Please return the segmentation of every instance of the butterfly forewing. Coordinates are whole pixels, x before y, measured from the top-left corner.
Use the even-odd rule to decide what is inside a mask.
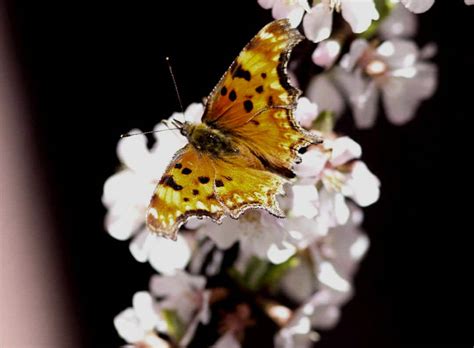
[[[289,84],[286,71],[286,67],[291,50],[302,38],[298,31],[290,27],[288,20],[284,19],[272,22],[263,28],[245,47],[222,78],[209,96],[202,122],[209,124],[213,124],[220,128],[227,129],[234,129],[246,123],[261,111],[274,105],[285,106],[293,106],[301,92]]]

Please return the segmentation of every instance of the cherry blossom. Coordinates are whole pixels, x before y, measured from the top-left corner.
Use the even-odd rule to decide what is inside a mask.
[[[315,42],[319,42],[326,39],[330,36],[332,30],[333,14],[334,11],[341,12],[342,16],[350,25],[354,33],[360,33],[367,30],[373,20],[379,19],[379,13],[378,13],[373,0],[323,0],[311,8],[311,11],[304,17],[303,22],[304,33],[308,39]]]
[[[357,40],[352,43],[350,52],[342,58],[341,67],[335,71],[335,77],[351,105],[356,125],[360,128],[368,128],[374,125],[377,113],[377,104],[380,94],[388,118],[393,124],[400,125],[406,123],[412,118],[420,103],[431,96],[435,90],[437,82],[437,70],[435,65],[425,61],[422,53],[412,41],[401,39],[395,39],[384,42],[374,50],[366,40]]]
[[[266,9],[272,9],[272,14],[273,18],[277,19],[288,18],[290,22],[293,27],[297,27],[300,23],[306,10],[309,13],[310,8],[307,0],[258,0],[259,5]]]

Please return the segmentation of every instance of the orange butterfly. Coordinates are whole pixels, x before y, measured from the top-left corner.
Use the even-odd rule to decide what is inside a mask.
[[[300,91],[289,84],[286,68],[292,48],[303,39],[296,29],[292,29],[287,19],[272,22],[263,28],[242,51],[208,97],[201,124],[194,124],[171,121],[190,142],[176,153],[156,188],[148,209],[146,221],[149,229],[162,236],[175,240],[180,226],[193,216],[210,218],[219,224],[225,214],[236,219],[248,208],[262,208],[279,217],[284,216],[276,200],[276,195],[283,193],[283,184],[295,176],[292,167],[299,158],[298,149],[320,141],[317,137],[306,132],[299,126],[293,114]]]

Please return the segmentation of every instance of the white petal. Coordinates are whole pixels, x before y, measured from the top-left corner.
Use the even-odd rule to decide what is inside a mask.
[[[311,128],[312,123],[316,118],[318,114],[318,108],[316,104],[312,103],[309,99],[305,97],[299,98],[295,112],[295,116],[297,120],[303,127],[307,128]]]
[[[422,13],[426,11],[431,8],[431,7],[434,3],[434,0],[401,0],[405,7],[411,11],[415,13]]]
[[[120,337],[124,339],[127,343],[135,343],[141,341],[144,337],[146,333],[144,328],[140,326],[140,320],[137,316],[133,308],[127,308],[127,309],[118,314],[114,319],[114,325]]]
[[[334,212],[336,220],[336,222],[340,225],[341,225],[345,224],[348,220],[350,215],[350,211],[345,199],[343,195],[338,193],[334,195]]]
[[[383,20],[378,29],[380,34],[383,39],[390,39],[400,37],[411,37],[415,35],[417,30],[418,25],[417,18],[412,12],[408,11],[405,7],[398,4],[393,9],[388,17],[384,20]]]
[[[351,177],[346,184],[351,187],[352,193],[350,196],[357,204],[363,207],[370,205],[377,201],[379,197],[380,193],[380,182],[376,176],[372,174],[364,163],[360,161],[354,163],[352,168]]]
[[[140,326],[147,331],[148,331],[155,327],[159,319],[157,312],[155,310],[155,303],[153,299],[149,293],[145,291],[141,291],[136,293],[133,297],[133,307],[137,316],[140,320]]]
[[[139,262],[146,262],[148,259],[150,248],[152,242],[151,238],[154,238],[149,231],[145,229],[135,236],[129,246],[129,249],[133,257]]]
[[[190,275],[183,271],[178,271],[173,275],[166,275],[162,276],[158,275],[153,276],[150,281],[150,290],[154,295],[159,297],[166,296],[180,296],[183,292],[194,291],[204,288],[206,283],[206,278],[199,276]]]
[[[465,0],[465,4],[468,5],[474,5],[474,0]]]
[[[328,330],[333,328],[338,322],[340,317],[340,310],[338,306],[332,305],[327,305],[325,306],[321,306],[315,309],[315,311],[311,318],[311,322],[314,327],[320,329]]]
[[[338,274],[334,268],[332,264],[326,261],[324,261],[319,264],[318,278],[320,282],[333,289],[342,292],[348,292],[351,290],[351,286],[349,282]]]
[[[214,241],[219,248],[224,250],[229,248],[238,240],[240,231],[240,226],[238,221],[231,219],[225,219],[221,225],[218,225],[210,222],[200,227],[199,231],[207,235],[210,239]]]
[[[312,59],[315,64],[325,68],[330,68],[335,62],[341,50],[341,46],[339,42],[335,40],[325,40],[320,42],[314,51],[312,55]]]
[[[301,303],[311,296],[314,291],[316,286],[316,282],[314,273],[307,262],[302,261],[299,265],[287,272],[281,280],[280,285],[285,294],[291,299],[296,302]]]
[[[291,208],[291,216],[303,216],[309,219],[312,218],[318,214],[319,197],[318,192],[315,185],[294,185],[291,187],[293,200],[292,198],[293,205]]]
[[[357,62],[361,59],[362,55],[368,50],[369,44],[367,40],[363,39],[355,39],[351,44],[350,49],[348,54],[344,55],[342,59],[340,64],[344,69],[348,71],[352,71],[356,66]]]
[[[105,226],[108,233],[114,238],[120,240],[124,240],[128,239],[143,225],[144,221],[144,214],[140,213],[135,209],[131,209],[122,215],[107,214],[105,220]]]
[[[426,63],[418,63],[413,69],[411,76],[406,74],[407,72],[405,69],[405,77],[392,77],[387,80],[382,87],[383,97],[383,103],[387,116],[392,123],[399,125],[406,123],[413,117],[421,101],[430,97],[435,91],[437,83],[437,71],[435,65]]]
[[[199,123],[204,112],[204,107],[202,103],[191,103],[186,109],[184,115],[187,122],[195,123]]]
[[[187,265],[191,257],[191,250],[188,243],[185,238],[184,238],[179,235],[176,241],[174,241],[157,236],[151,235],[153,239],[149,252],[149,261],[152,267],[159,272],[166,275],[174,274],[179,269],[184,269]]]
[[[127,166],[135,171],[139,171],[143,168],[146,168],[150,160],[150,156],[149,151],[147,145],[147,141],[146,136],[141,134],[130,137],[127,137],[120,139],[117,145],[117,154],[121,162]],[[141,130],[135,129],[129,132],[132,133],[139,133]]]
[[[277,0],[258,0],[258,4],[263,8],[265,9],[269,9],[272,8]]]
[[[303,17],[305,10],[298,2],[290,2],[283,0],[277,0],[274,5],[272,10],[272,14],[273,18],[277,19],[288,18],[292,27],[295,28],[299,25]]]
[[[379,16],[373,0],[341,0],[341,11],[344,18],[350,25],[354,33],[360,33],[367,30],[373,20],[377,20]]]
[[[213,348],[240,348],[241,346],[239,342],[231,332],[227,332],[216,341],[212,347]]]
[[[326,39],[330,36],[332,28],[332,18],[333,16],[332,11],[329,6],[323,3],[319,3],[311,9],[311,12],[306,15],[303,20],[303,27],[305,35],[308,39],[316,43]]]
[[[319,111],[329,111],[333,112],[335,116],[339,115],[343,112],[345,107],[343,99],[340,92],[336,88],[332,81],[328,77],[326,74],[319,74],[311,79],[307,89],[306,94],[310,100],[318,105]]]
[[[373,127],[377,114],[378,100],[379,93],[375,81],[364,78],[359,70],[353,73],[349,73],[341,69],[336,69],[334,75],[340,85],[344,90],[349,99],[352,109],[356,126],[361,129]]]
[[[360,157],[362,154],[362,150],[361,146],[352,139],[346,136],[344,136],[336,139],[332,142],[331,146],[332,150],[330,162],[335,167],[347,163],[347,162]]]
[[[413,66],[418,58],[419,52],[418,48],[414,42],[409,40],[401,39],[394,39],[387,41],[383,42],[377,49],[377,53],[388,65],[391,70],[396,69],[404,68]]]
[[[267,259],[274,264],[280,264],[286,261],[292,256],[296,253],[296,249],[294,246],[289,243],[284,241],[283,243],[284,247],[282,248],[281,248],[275,244],[271,244],[267,252]]]

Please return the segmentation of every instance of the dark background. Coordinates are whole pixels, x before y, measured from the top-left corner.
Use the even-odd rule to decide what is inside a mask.
[[[104,209],[100,201],[104,180],[115,172],[118,162],[114,151],[119,135],[133,128],[150,129],[162,118],[179,109],[164,57],[171,56],[184,105],[198,101],[208,93],[243,46],[271,17],[270,12],[260,8],[255,1],[212,2],[208,1],[154,1],[132,2],[102,1],[10,1],[5,4],[13,35],[14,53],[24,87],[31,116],[32,135],[37,145],[36,153],[43,165],[37,171],[47,184],[49,203],[57,232],[57,243],[64,265],[66,280],[85,347],[121,345],[112,323],[113,316],[130,305],[133,293],[146,288],[152,271],[150,265],[137,263],[128,251],[128,243],[114,240],[103,229]],[[439,87],[434,97],[423,104],[414,120],[403,127],[391,126],[382,114],[373,130],[356,131],[348,114],[340,129],[362,144],[364,161],[382,181],[382,196],[378,203],[366,209],[365,227],[371,240],[371,247],[356,278],[356,296],[343,310],[342,320],[335,330],[323,333],[319,347],[385,347],[400,343],[459,343],[472,341],[472,320],[470,284],[472,276],[472,257],[466,237],[472,232],[468,188],[472,183],[468,140],[472,133],[466,122],[473,112],[471,79],[474,59],[472,41],[474,11],[459,1],[438,1],[430,11],[420,16],[419,44],[435,41],[440,49],[434,61],[439,65]],[[302,49],[312,49],[311,44],[304,44]]]

